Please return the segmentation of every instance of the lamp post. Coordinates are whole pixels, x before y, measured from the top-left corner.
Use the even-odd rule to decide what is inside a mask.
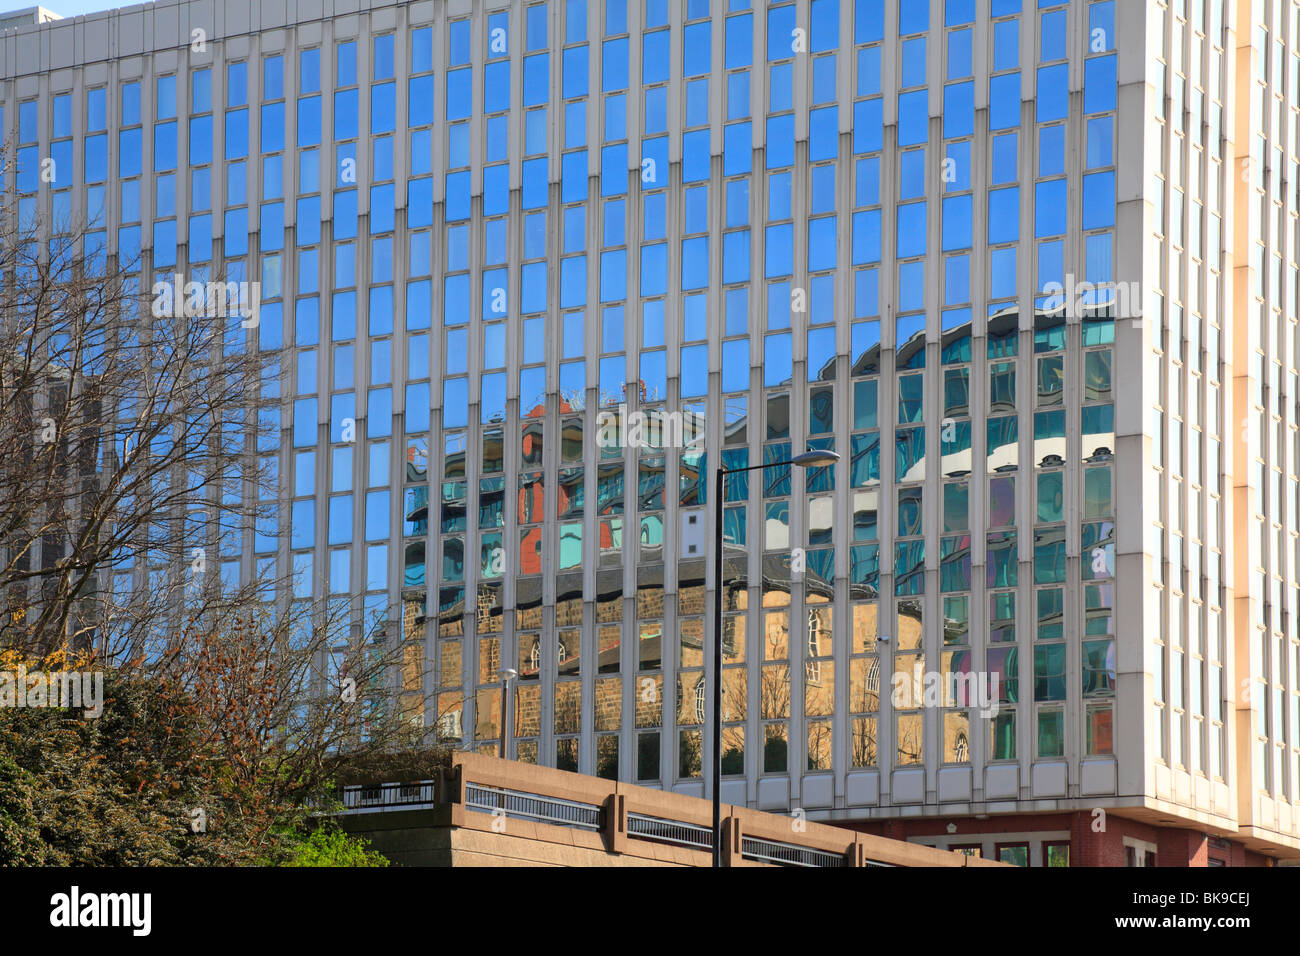
[[[508,752],[509,736],[507,724],[508,704],[508,690],[509,682],[518,677],[518,672],[512,668],[503,668],[498,672],[501,679],[501,746],[500,755],[502,759],[508,759]]]
[[[724,476],[760,469],[793,465],[803,468],[830,466],[839,460],[839,454],[830,450],[815,450],[784,460],[734,469],[725,469],[719,461],[716,471],[715,490],[715,583],[713,667],[711,681],[713,706],[712,715],[712,729],[713,867],[721,867],[721,772],[722,762],[721,739],[721,676],[723,637],[723,518],[725,502]]]

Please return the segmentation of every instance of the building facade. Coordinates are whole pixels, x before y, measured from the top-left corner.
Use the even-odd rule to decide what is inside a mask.
[[[396,704],[446,741],[494,754],[501,748],[501,668],[514,667],[508,755],[522,761],[706,796],[712,599],[723,594],[723,799],[1030,864],[1251,862],[1300,855],[1300,443],[1297,439],[1297,156],[1300,152],[1300,6],[1292,0],[436,0],[168,1],[0,33],[0,127],[16,170],[4,178],[20,214],[89,219],[88,251],[140,263],[140,275],[260,282],[256,346],[280,357],[265,418],[282,438],[259,450],[282,476],[279,516],[221,556],[227,580],[293,572],[288,600],[348,606],[369,640],[402,645]],[[837,466],[800,471],[779,465],[727,479],[723,587],[712,574],[713,468],[778,462],[813,448],[839,452]]]

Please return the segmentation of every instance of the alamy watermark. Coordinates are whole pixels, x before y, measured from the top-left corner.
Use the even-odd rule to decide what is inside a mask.
[[[984,719],[996,716],[1000,709],[1001,696],[1000,692],[1001,674],[996,671],[985,672],[975,671],[946,674],[938,671],[924,671],[919,659],[910,674],[898,671],[892,676],[891,703],[895,710],[906,710],[919,708],[966,707],[976,708]]]
[[[1109,306],[1113,317],[1119,319],[1140,319],[1143,313],[1141,285],[1138,281],[1120,282],[1102,282],[1078,281],[1073,274],[1066,274],[1064,283],[1053,281],[1043,285],[1042,294],[1048,298],[1043,305],[1044,310],[1051,312],[1066,306],[1067,314],[1076,316]]]
[[[99,718],[103,712],[103,671],[87,672],[70,671],[47,673],[40,671],[29,671],[21,664],[16,671],[0,671],[0,708],[82,708],[85,718]]]
[[[688,411],[668,411],[656,409],[628,412],[625,403],[620,403],[617,412],[603,411],[597,416],[598,442],[600,448],[676,448],[691,449],[703,443],[705,435],[704,414]]]
[[[62,928],[95,927],[100,928],[129,928],[136,937],[148,936],[151,931],[151,917],[152,895],[147,892],[98,893],[81,891],[78,885],[73,885],[67,893],[55,893],[50,899],[51,910],[49,920],[51,927]]]
[[[201,316],[216,317],[240,317],[242,328],[252,328],[258,326],[258,310],[260,303],[260,282],[233,281],[225,282],[218,281],[200,282],[195,280],[185,281],[183,275],[176,273],[168,279],[160,279],[153,284],[151,312],[155,318],[169,317],[176,318]]]

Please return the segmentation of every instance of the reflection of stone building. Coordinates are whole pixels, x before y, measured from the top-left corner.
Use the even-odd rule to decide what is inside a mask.
[[[20,170],[4,182],[20,208],[105,209],[103,236],[140,249],[143,274],[172,268],[274,278],[249,341],[279,357],[284,391],[264,408],[281,441],[260,451],[282,476],[289,527],[251,537],[224,559],[247,581],[257,566],[304,572],[314,599],[351,602],[357,619],[388,616],[376,635],[401,640],[401,707],[467,749],[499,746],[499,667],[516,668],[514,752],[521,758],[703,795],[710,749],[698,691],[711,666],[710,557],[678,557],[683,517],[713,529],[712,473],[830,447],[842,456],[834,469],[769,468],[727,479],[723,781],[729,802],[874,824],[906,817],[917,840],[1000,817],[1040,833],[1024,849],[1106,856],[1073,823],[1102,806],[1166,859],[1205,834],[1266,855],[1300,854],[1300,734],[1294,575],[1282,557],[1296,528],[1293,499],[1292,246],[1278,241],[1293,207],[1273,128],[1253,130],[1246,98],[1290,129],[1286,63],[1296,45],[1270,5],[1190,3],[949,4],[933,22],[915,4],[779,4],[759,13],[694,2],[637,6],[634,18],[570,16],[568,3],[393,4],[260,30],[253,5],[234,0],[216,24],[197,1],[177,4],[11,28],[0,56],[3,118]],[[942,675],[999,674],[1000,712],[980,717],[967,701],[896,707],[888,690],[919,668]],[[600,447],[598,416],[617,409],[706,423],[698,446]],[[576,65],[597,47],[640,49],[642,74],[578,84]],[[98,160],[124,144],[112,178],[90,161],[47,184],[30,171],[46,150]],[[210,30],[205,58],[178,52],[166,18]],[[357,158],[362,185],[319,174],[340,156]],[[808,26],[813,48],[797,53],[763,39]],[[724,91],[763,70],[743,114]],[[1144,293],[1142,322],[1125,313],[1134,281]],[[797,76],[812,76],[812,98],[786,96]],[[616,176],[651,159],[663,176]],[[1048,284],[1104,283],[1057,297]],[[504,54],[479,45],[500,28]],[[584,128],[600,107],[601,142]],[[601,197],[589,190],[599,149]]]

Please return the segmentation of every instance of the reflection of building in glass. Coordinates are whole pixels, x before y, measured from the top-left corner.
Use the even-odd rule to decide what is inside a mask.
[[[773,462],[819,447],[842,454],[834,469],[764,468],[726,481],[723,671],[725,800],[884,827],[915,839],[1000,852],[978,821],[1021,814],[1024,832],[1000,840],[1009,859],[1122,863],[1121,838],[1157,846],[1178,861],[1300,853],[1300,648],[1296,631],[1295,248],[1278,238],[1297,207],[1282,171],[1297,98],[1284,88],[1300,53],[1286,26],[1295,4],[1235,5],[1237,22],[1223,23],[1223,2],[816,0],[806,3],[580,0],[395,5],[260,29],[262,6],[239,0],[215,23],[196,1],[17,28],[0,54],[0,118],[17,172],[3,181],[20,210],[89,213],[92,246],[143,257],[139,272],[262,279],[256,347],[277,353],[283,374],[263,409],[283,440],[257,452],[282,475],[286,525],[222,556],[246,581],[256,567],[294,568],[324,597],[402,623],[369,634],[405,643],[400,703],[443,737],[471,748],[499,748],[499,666],[518,668],[513,753],[521,759],[702,794],[711,752],[701,682],[711,666],[711,558],[677,556],[681,512],[694,509],[712,534],[712,469]],[[997,673],[1001,707],[986,717],[965,699],[895,708],[887,688],[918,667],[945,676]],[[704,425],[702,442],[598,442],[600,414]],[[45,155],[67,157],[50,183],[33,173]],[[200,54],[178,40],[199,25],[211,40]],[[1112,813],[1105,840],[1089,828],[1095,806]],[[1256,103],[1277,122],[1248,129]]]

